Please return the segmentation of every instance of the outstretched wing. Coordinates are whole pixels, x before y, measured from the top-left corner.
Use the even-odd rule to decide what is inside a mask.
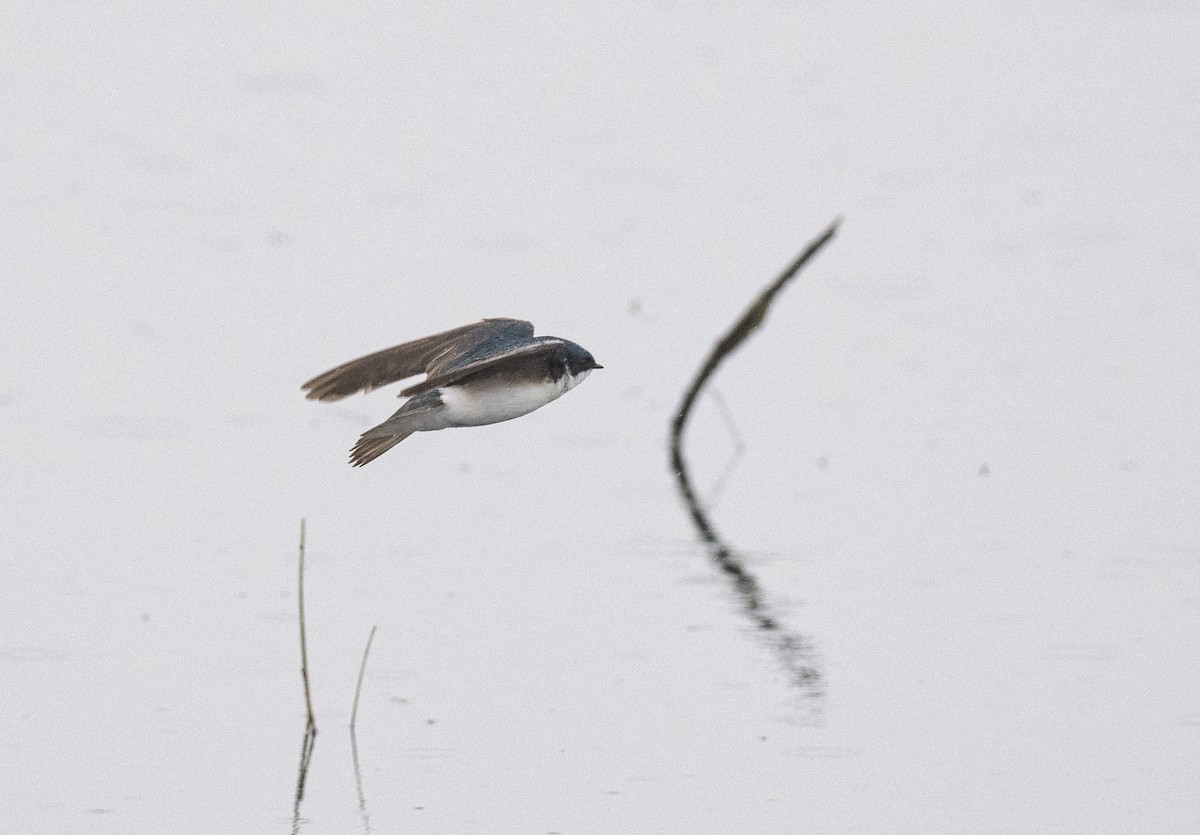
[[[338,400],[359,391],[368,391],[422,373],[431,373],[434,367],[445,368],[457,358],[474,355],[479,348],[490,345],[511,344],[531,338],[535,328],[527,321],[501,318],[485,320],[389,348],[351,361],[318,376],[303,385],[307,398],[324,401]]]
[[[466,377],[491,368],[501,363],[518,365],[542,363],[544,368],[546,357],[564,344],[562,339],[554,337],[542,337],[532,341],[527,338],[519,340],[500,338],[486,342],[464,355],[445,356],[430,366],[426,379],[401,391],[402,396],[415,395],[453,383]]]

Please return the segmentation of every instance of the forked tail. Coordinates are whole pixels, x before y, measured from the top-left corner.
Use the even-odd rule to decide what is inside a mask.
[[[372,430],[368,430],[360,438],[351,451],[350,458],[353,466],[358,467],[366,464],[378,457],[414,433],[406,431],[394,434],[372,436]]]

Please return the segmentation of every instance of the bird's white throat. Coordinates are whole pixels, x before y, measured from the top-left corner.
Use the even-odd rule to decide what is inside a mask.
[[[586,369],[576,374],[566,373],[562,379],[565,383],[563,393],[570,390],[579,384],[589,376],[591,369]]]

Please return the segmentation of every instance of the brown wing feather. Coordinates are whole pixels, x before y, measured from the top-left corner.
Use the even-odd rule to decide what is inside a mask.
[[[512,319],[486,319],[481,322],[464,326],[409,342],[350,361],[320,375],[305,383],[301,388],[307,391],[307,399],[326,401],[338,400],[359,391],[369,391],[402,379],[424,373],[437,361],[467,352],[476,345],[503,332],[510,331],[515,335],[532,336],[534,328],[530,322]]]

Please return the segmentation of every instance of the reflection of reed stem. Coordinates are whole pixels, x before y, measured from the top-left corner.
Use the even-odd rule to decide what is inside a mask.
[[[367,811],[365,797],[362,786],[361,770],[359,764],[356,734],[356,721],[362,684],[364,679],[369,652],[377,629],[377,625],[373,625],[368,638],[361,661],[355,692],[350,722],[350,733],[353,763],[360,813],[363,823],[363,832],[369,834],[371,830],[369,815]]]
[[[711,554],[718,567],[729,577],[742,601],[743,608],[759,628],[770,635],[783,663],[795,682],[811,695],[819,695],[821,674],[807,659],[811,653],[802,637],[784,629],[768,608],[756,577],[746,569],[740,556],[724,541],[710,521],[694,489],[683,451],[683,432],[699,393],[724,359],[735,350],[764,322],[768,310],[775,297],[834,236],[840,223],[839,217],[819,236],[769,285],[756,298],[741,317],[711,350],[684,396],[671,427],[671,465],[688,510],[701,537],[710,547]]]
[[[306,727],[305,734],[302,743],[302,749],[296,791],[294,801],[292,827],[292,835],[298,835],[301,823],[300,812],[300,805],[303,798],[307,775],[315,742],[316,732],[315,725],[308,723]]]
[[[353,723],[350,728],[351,750],[359,807],[360,816],[362,820],[364,833],[371,833],[370,815],[367,810],[365,796],[363,789],[358,753],[356,733]]]

